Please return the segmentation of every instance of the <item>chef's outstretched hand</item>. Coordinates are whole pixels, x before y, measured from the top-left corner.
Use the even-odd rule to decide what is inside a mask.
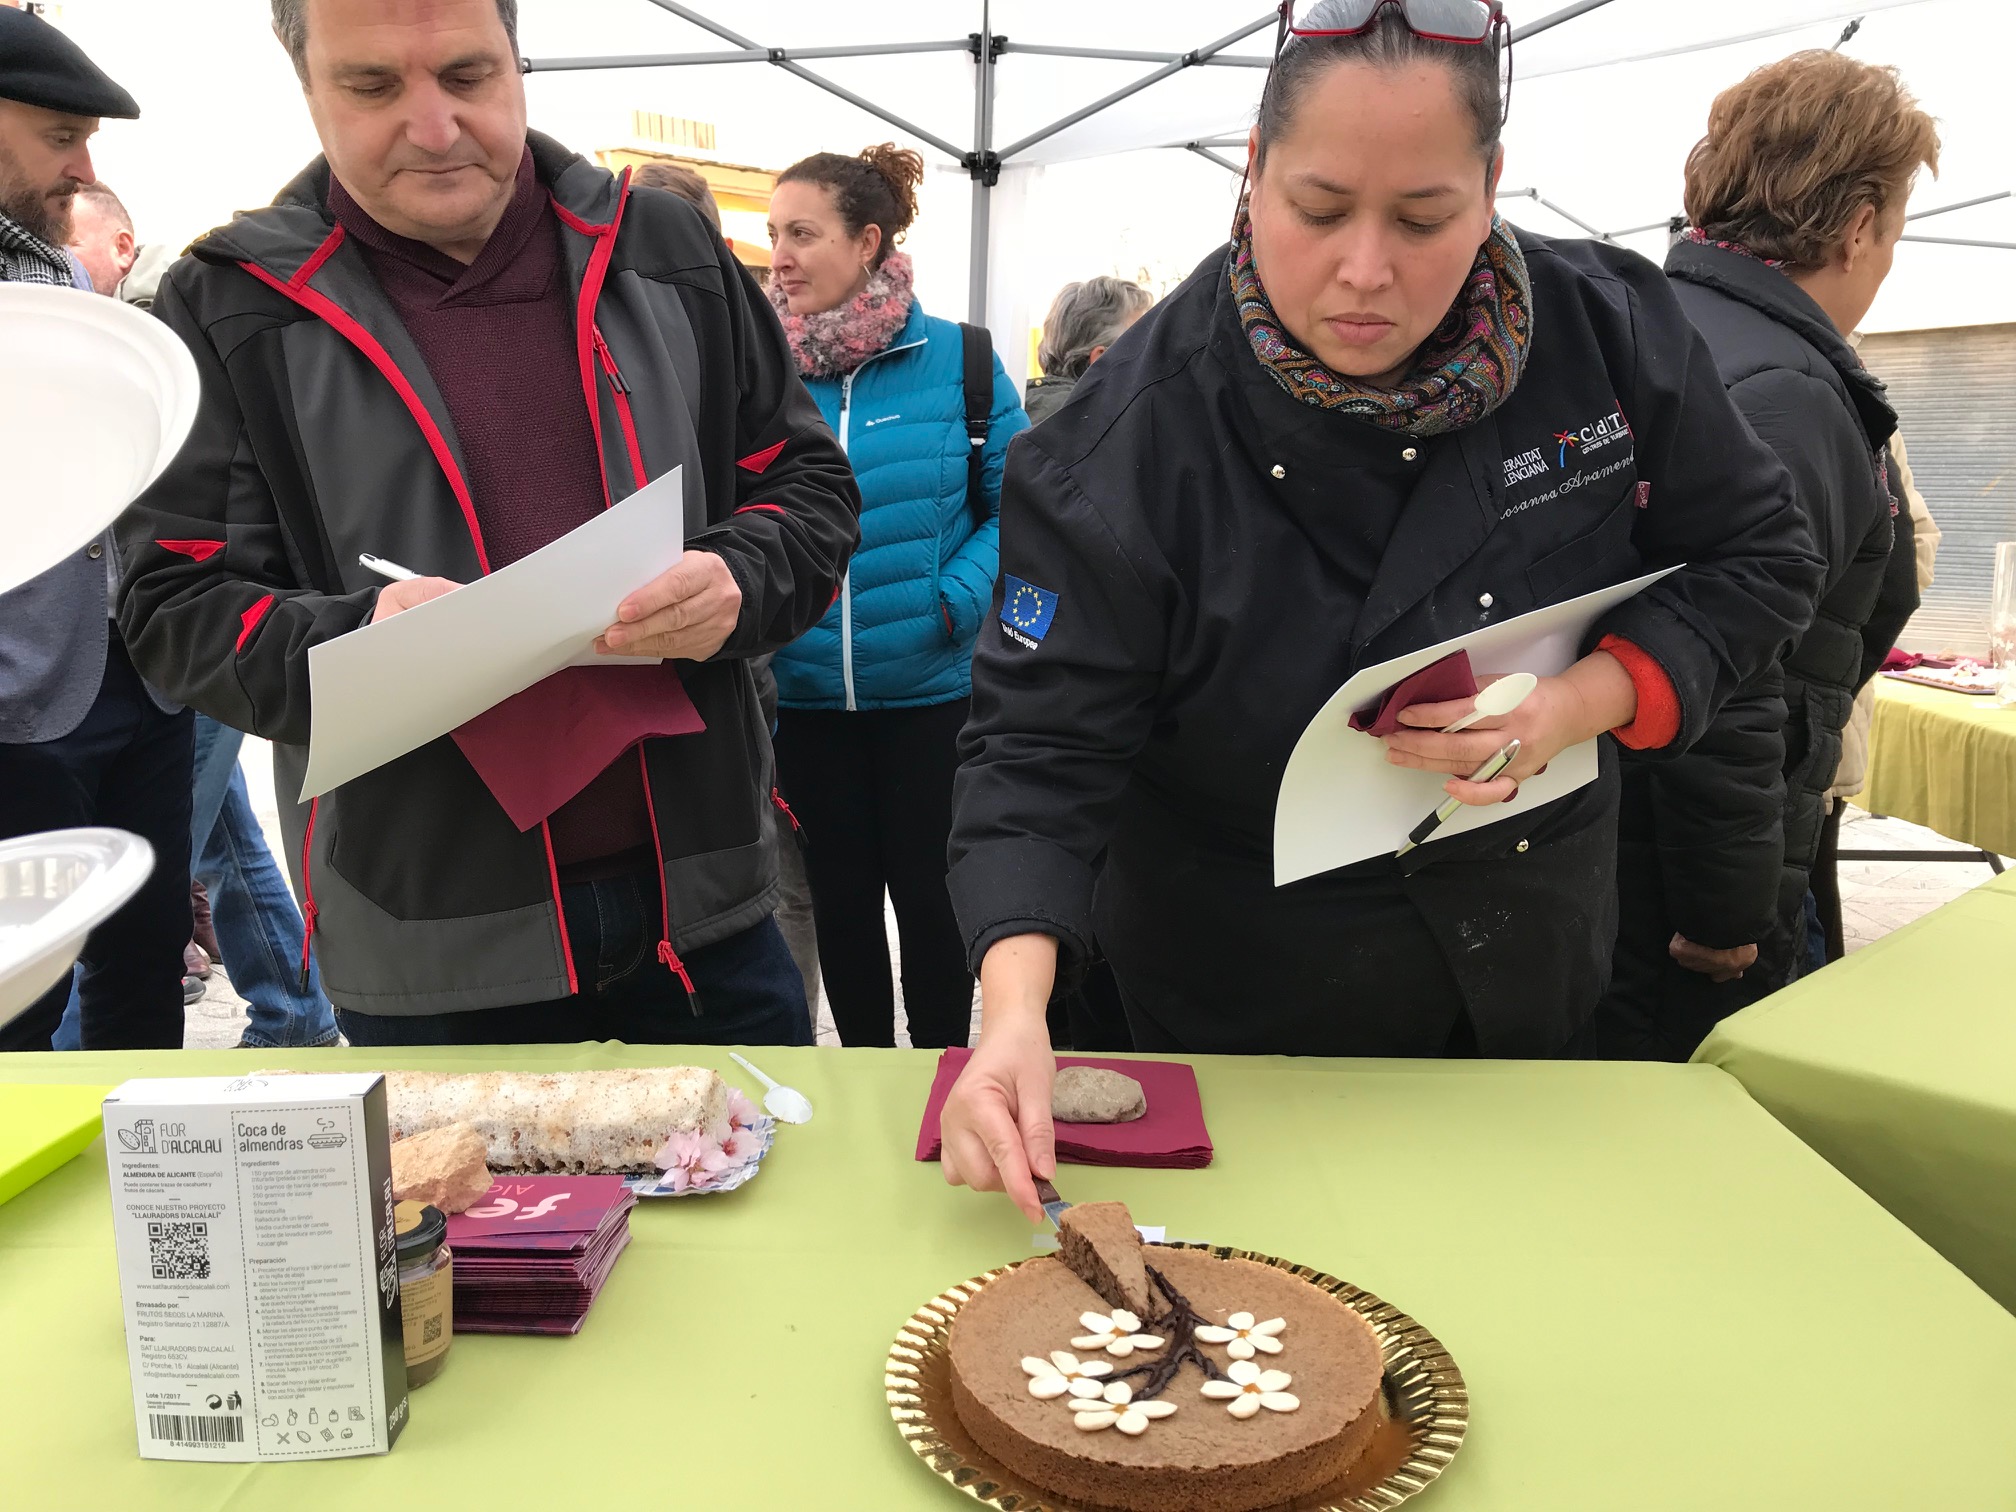
[[[690,549],[669,570],[631,594],[618,607],[618,620],[594,642],[597,653],[704,661],[718,652],[738,625],[743,593],[724,560],[716,553]]]
[[[1472,712],[1474,699],[1414,705],[1399,716],[1403,728],[1386,737],[1389,763],[1452,775],[1444,790],[1467,805],[1488,805],[1515,800],[1519,782],[1542,771],[1560,752],[1634,720],[1637,704],[1635,687],[1622,663],[1606,651],[1583,658],[1561,676],[1540,678],[1532,693],[1510,715],[1484,719],[1459,734],[1441,734],[1441,729]],[[1522,743],[1517,757],[1501,776],[1480,784],[1465,779],[1513,737]]]
[[[1048,935],[1019,935],[991,946],[981,968],[983,1015],[981,1038],[941,1111],[941,1169],[948,1184],[1006,1193],[1033,1223],[1044,1222],[1033,1181],[1054,1177],[1055,1161],[1051,1098],[1056,1063],[1048,1037],[1045,1010],[1055,978],[1057,941]]]

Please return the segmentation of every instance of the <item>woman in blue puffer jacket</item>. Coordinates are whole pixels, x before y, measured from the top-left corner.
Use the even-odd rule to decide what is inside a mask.
[[[992,597],[998,562],[998,499],[1006,446],[1029,422],[997,358],[978,509],[967,498],[969,470],[962,335],[956,323],[927,316],[913,298],[910,261],[894,245],[913,220],[922,159],[885,143],[853,157],[817,153],[781,174],[770,207],[772,274],[769,288],[805,381],[850,458],[862,493],[861,540],[839,597],[819,624],[773,660],[779,694],[778,771],[808,838],[806,859],[825,986],[840,1037],[846,1045],[894,1045],[894,1002],[883,910],[885,889],[899,920],[903,998],[912,1044],[927,1048],[967,1043],[973,987],[944,879],[957,738],[968,712],[972,648]]]

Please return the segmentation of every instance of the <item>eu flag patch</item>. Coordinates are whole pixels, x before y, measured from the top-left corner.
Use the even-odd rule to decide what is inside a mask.
[[[1004,592],[1001,620],[1005,629],[1024,645],[1033,646],[1044,638],[1053,622],[1059,597],[1055,592],[1037,586],[1009,574],[1004,580]]]

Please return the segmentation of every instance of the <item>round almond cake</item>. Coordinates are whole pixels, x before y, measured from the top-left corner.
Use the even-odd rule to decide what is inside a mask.
[[[1364,1453],[1381,1420],[1382,1355],[1372,1326],[1336,1297],[1281,1269],[1195,1250],[1140,1248],[1147,1273],[1146,1307],[1132,1283],[1117,1291],[1105,1269],[1091,1272],[1105,1296],[1059,1257],[1031,1259],[989,1283],[959,1309],[948,1342],[953,1402],[961,1422],[979,1446],[1017,1474],[1070,1502],[1134,1512],[1249,1512],[1289,1502],[1337,1482]]]

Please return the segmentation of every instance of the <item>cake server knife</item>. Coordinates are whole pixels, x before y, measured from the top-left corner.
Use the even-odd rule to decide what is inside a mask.
[[[1054,1227],[1060,1226],[1061,1215],[1073,1205],[1063,1199],[1049,1179],[1036,1178],[1034,1182],[1035,1190],[1046,1215]]]

